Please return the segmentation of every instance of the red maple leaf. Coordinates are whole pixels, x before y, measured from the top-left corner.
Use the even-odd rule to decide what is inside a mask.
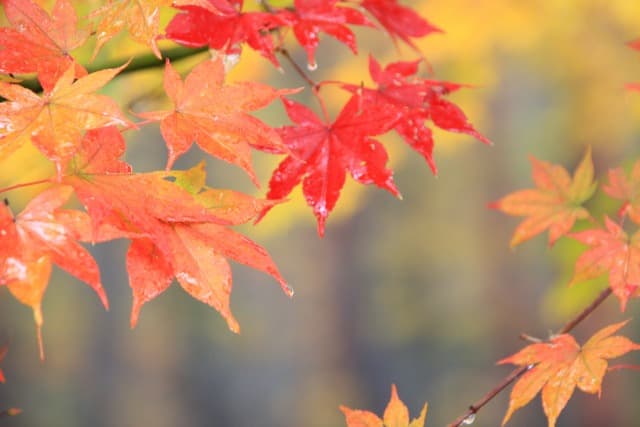
[[[283,24],[282,20],[272,13],[256,12],[241,12],[243,0],[233,0],[228,3],[234,7],[225,7],[220,11],[221,1],[208,0],[212,8],[205,8],[192,5],[185,5],[177,6],[182,12],[175,16],[166,28],[166,37],[185,46],[196,47],[208,45],[213,49],[220,50],[230,55],[240,53],[242,43],[246,42],[249,46],[259,52],[278,67],[278,62],[274,55],[275,46],[269,31]],[[212,11],[217,9],[217,13]]]
[[[75,222],[83,222],[87,220],[86,213],[73,210],[61,210],[60,207],[68,200],[72,193],[72,188],[68,186],[54,186],[35,197],[15,219],[7,206],[0,206],[0,283],[8,286],[10,291],[23,303],[32,307],[38,331],[41,355],[43,357],[40,329],[43,323],[41,309],[41,301],[49,281],[52,264],[56,265],[89,285],[96,291],[105,307],[108,308],[107,298],[101,283],[98,265],[88,251],[77,242],[77,231],[71,226]],[[64,216],[65,222],[60,221],[60,215]]]
[[[105,128],[91,132],[84,138],[81,148],[69,164],[63,182],[73,186],[92,219],[94,227],[110,225],[112,230],[125,230],[123,237],[131,237],[131,233],[137,233],[127,255],[127,268],[134,295],[134,303],[131,319],[132,327],[136,323],[140,307],[167,289],[174,277],[187,293],[219,311],[233,331],[238,331],[239,327],[229,308],[229,300],[231,289],[231,273],[226,257],[270,274],[279,282],[287,294],[292,294],[265,250],[247,238],[226,227],[245,222],[273,204],[273,201],[262,201],[237,193],[204,187],[204,171],[202,165],[186,172],[174,171],[133,174],[129,165],[120,160],[125,148],[124,140],[114,128]],[[85,236],[86,240],[92,240],[91,236]]]
[[[369,71],[372,78],[378,85],[375,89],[366,88],[356,85],[346,84],[342,87],[353,93],[361,94],[365,103],[377,104],[379,109],[395,109],[400,117],[395,124],[394,128],[411,147],[423,156],[435,175],[436,167],[433,158],[433,148],[434,144],[431,130],[425,124],[426,120],[431,120],[435,126],[448,131],[464,133],[472,136],[485,143],[490,144],[489,140],[476,131],[460,108],[443,97],[460,88],[460,84],[423,79],[416,76],[420,61],[390,63],[383,69],[375,59],[370,55],[369,60]]]
[[[398,37],[414,49],[418,50],[411,38],[423,37],[435,32],[442,32],[442,30],[427,21],[416,13],[413,9],[399,5],[396,0],[362,0],[361,5],[376,18],[394,40]]]
[[[497,201],[491,203],[488,207],[500,210],[507,214],[526,217],[517,227],[510,243],[512,247],[535,236],[549,228],[549,245],[553,245],[558,238],[568,233],[577,219],[585,219],[589,217],[589,212],[581,205],[591,197],[597,188],[597,184],[593,181],[594,173],[590,149],[588,149],[572,178],[564,167],[538,160],[530,156],[533,169],[532,175],[537,188],[521,190],[508,195]]]
[[[501,425],[504,425],[516,410],[526,405],[542,390],[541,396],[544,411],[548,419],[548,427],[554,427],[557,419],[571,397],[576,387],[587,393],[600,394],[602,381],[607,369],[608,363],[607,359],[617,358],[631,351],[640,349],[639,345],[622,336],[611,336],[628,322],[621,322],[604,328],[597,332],[581,347],[569,333],[556,336],[547,343],[537,343],[529,345],[517,353],[498,362],[500,364],[510,363],[520,366],[532,366],[517,382],[512,389],[509,407]]]
[[[308,107],[287,99],[282,99],[289,117],[297,126],[286,126],[278,129],[283,141],[292,153],[282,161],[273,174],[269,184],[269,191],[267,195],[268,199],[283,199],[302,181],[303,192],[307,202],[312,208],[318,223],[318,232],[322,237],[326,219],[336,204],[345,181],[347,169],[356,181],[365,184],[375,184],[397,196],[399,193],[393,181],[392,171],[386,168],[387,152],[379,142],[371,137],[385,133],[393,126],[398,116],[395,110],[379,108],[375,105],[367,106],[358,96],[352,96],[333,123],[319,119]]]
[[[624,312],[628,298],[640,295],[640,231],[629,237],[619,225],[605,217],[605,229],[591,229],[571,234],[571,237],[591,247],[577,259],[575,271],[571,284],[597,277],[609,273],[609,285],[620,301],[621,308]]]
[[[77,78],[86,75],[86,70],[70,56],[70,52],[83,44],[89,35],[88,31],[78,28],[75,10],[69,0],[56,0],[51,16],[38,5],[31,0],[1,0],[6,15],[13,28],[0,27],[0,71],[7,73],[27,73],[36,72],[43,88],[48,91],[52,90],[56,82],[72,64]]]
[[[220,60],[204,62],[195,67],[183,82],[167,60],[165,70],[164,87],[167,94],[174,103],[174,110],[142,113],[139,116],[160,121],[160,129],[170,151],[166,169],[170,169],[176,159],[190,148],[194,141],[206,152],[243,168],[258,186],[258,182],[251,163],[251,147],[257,148],[273,152],[284,152],[288,149],[283,144],[277,132],[246,112],[264,107],[279,96],[296,92],[289,90],[275,90],[268,86],[254,82],[224,84],[224,66]]]
[[[344,406],[340,406],[340,410],[344,413],[348,427],[423,427],[426,419],[428,405],[425,403],[422,409],[419,417],[410,421],[409,411],[407,407],[399,398],[395,384],[393,384],[391,390],[391,396],[383,415],[382,419],[372,412],[364,410],[354,410]]]
[[[337,0],[295,0],[293,10],[280,10],[277,15],[287,25],[292,27],[295,37],[307,53],[309,68],[316,67],[315,51],[319,43],[319,32],[322,31],[332,36],[349,47],[353,53],[357,54],[356,36],[345,24],[374,26],[359,10],[346,7],[337,6]]]

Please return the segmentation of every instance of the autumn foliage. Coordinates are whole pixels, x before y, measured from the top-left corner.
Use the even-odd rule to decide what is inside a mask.
[[[246,11],[242,0],[182,0],[108,1],[81,18],[72,0],[57,0],[49,10],[34,0],[0,0],[8,25],[0,29],[0,160],[7,160],[24,145],[34,145],[55,167],[52,176],[0,189],[0,194],[42,184],[42,189],[19,214],[12,210],[9,196],[0,207],[0,285],[33,310],[41,356],[45,356],[41,333],[44,317],[41,305],[54,265],[88,285],[108,310],[109,304],[97,263],[85,245],[127,238],[126,268],[132,294],[131,327],[136,326],[142,306],[166,291],[174,281],[190,296],[216,309],[235,333],[241,329],[230,307],[232,276],[229,260],[243,264],[270,275],[288,297],[294,293],[265,249],[232,227],[261,219],[273,206],[283,203],[298,185],[316,219],[320,237],[349,177],[361,184],[373,184],[400,198],[385,145],[377,138],[393,131],[436,173],[433,128],[467,135],[488,145],[490,141],[475,129],[462,110],[447,97],[466,85],[436,80],[413,40],[442,30],[396,0],[295,0],[287,9],[261,1],[262,11]],[[640,162],[628,173],[614,168],[602,188],[607,195],[622,202],[619,211],[598,221],[586,205],[598,188],[589,149],[572,175],[564,167],[531,157],[535,188],[517,191],[489,205],[507,214],[524,217],[510,241],[513,247],[547,230],[549,245],[566,236],[588,246],[576,263],[572,284],[607,274],[610,288],[624,310],[629,300],[640,295],[640,234],[625,232],[624,219],[640,226]],[[524,367],[512,391],[504,422],[541,392],[544,411],[552,427],[576,388],[589,393],[599,393],[609,361],[640,347],[617,333],[624,321],[601,329],[582,346],[566,330],[500,361]],[[91,66],[111,39],[124,30],[158,59],[154,66],[164,66],[163,88],[169,109],[128,113],[101,89],[130,69],[131,60],[95,71]],[[372,55],[367,60],[373,88],[358,81],[313,81],[305,69],[316,69],[316,49],[327,34],[357,55],[359,46],[354,27],[386,32],[393,43],[406,43],[418,58],[382,64]],[[185,170],[173,170],[174,162],[196,144],[215,161],[221,160],[242,169],[258,188],[260,184],[251,160],[254,149],[281,157],[263,199],[208,185],[203,162]],[[300,75],[301,87],[274,88],[259,82],[228,82],[226,74],[247,47],[258,52],[275,67]],[[123,159],[127,145],[123,134],[158,125],[169,153],[164,170],[141,173]],[[348,426],[423,427],[428,406],[412,421],[394,386],[384,416],[341,406]],[[209,47],[211,56],[181,77],[157,42],[165,39],[189,48]],[[290,123],[269,124],[251,114],[275,101],[282,103]],[[349,97],[334,118],[329,115],[325,93],[329,90],[345,91]],[[78,60],[73,52],[90,42],[94,46],[91,60]],[[291,39],[305,51],[306,67],[293,60]],[[294,99],[301,90],[311,91],[317,105],[309,106]],[[174,9],[174,15],[164,29],[160,24],[159,12]],[[0,363],[7,353],[7,345],[0,347]],[[32,91],[27,83],[36,78],[38,88]],[[481,408],[472,405],[467,421]]]

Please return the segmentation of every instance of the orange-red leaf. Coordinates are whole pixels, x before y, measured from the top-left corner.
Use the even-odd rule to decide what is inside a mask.
[[[161,59],[161,54],[158,48],[156,41],[160,31],[159,28],[160,8],[164,6],[171,6],[171,0],[132,0],[118,1],[110,0],[109,3],[92,13],[92,16],[98,16],[101,18],[96,28],[96,45],[93,56],[95,57],[104,44],[126,27],[134,40],[149,46],[157,57]]]
[[[611,169],[608,174],[609,182],[602,187],[606,194],[614,198],[622,200],[623,204],[619,212],[619,216],[628,215],[631,220],[640,225],[640,161],[636,161],[628,177],[622,168]]]
[[[89,129],[112,125],[130,126],[130,122],[123,116],[115,102],[108,97],[94,93],[109,82],[124,67],[101,70],[74,81],[74,70],[71,66],[59,79],[51,91],[45,91],[41,97],[18,85],[0,82],[0,95],[9,101],[0,104],[0,159],[6,156],[30,139],[38,149],[44,153],[49,159],[55,162],[60,170],[63,164],[75,154],[84,132]]]
[[[74,276],[90,285],[97,293],[105,307],[108,308],[108,302],[100,280],[98,265],[87,250],[77,242],[76,232],[70,224],[87,220],[85,212],[59,209],[71,197],[72,189],[67,186],[55,186],[43,192],[31,201],[15,220],[8,207],[0,205],[0,283],[6,284],[13,295],[24,304],[32,307],[36,324],[39,332],[42,325],[41,301],[48,283],[53,263]],[[62,214],[68,219],[62,223],[57,217]]]
[[[548,427],[554,427],[557,419],[571,397],[576,387],[585,392],[593,394],[601,392],[601,384],[608,365],[608,359],[617,358],[631,351],[640,349],[640,345],[634,343],[624,336],[611,336],[628,322],[621,322],[604,328],[597,332],[581,347],[570,334],[557,335],[547,343],[538,343],[530,345],[513,355],[498,362],[500,364],[510,363],[521,366],[530,366],[529,370],[519,379],[512,389],[509,407],[501,425],[504,425],[516,410],[526,405],[542,390],[541,396],[544,411],[548,419]]]
[[[348,427],[424,427],[427,411],[427,403],[423,407],[420,416],[409,422],[409,414],[408,409],[404,403],[399,399],[395,383],[392,386],[390,400],[386,408],[382,419],[373,413],[368,411],[351,409],[345,406],[340,406],[341,411],[344,413]]]
[[[31,0],[1,0],[6,15],[13,28],[0,28],[0,72],[9,73],[27,73],[36,72],[43,88],[47,91],[52,90],[56,82],[70,67],[74,68],[77,78],[86,74],[86,70],[70,56],[70,52],[84,43],[90,32],[78,27],[76,13],[69,0],[57,0],[50,16],[43,9]]]
[[[124,152],[124,142],[119,134],[107,129],[97,130],[98,136],[89,135],[83,140],[80,151],[69,165],[63,181],[73,186],[91,216],[95,227],[111,226],[111,230],[123,230],[122,237],[134,237],[127,256],[127,267],[134,300],[131,318],[132,327],[136,324],[141,306],[166,290],[174,277],[188,294],[218,310],[234,332],[239,330],[238,324],[230,311],[231,273],[227,258],[245,264],[269,274],[279,282],[288,295],[292,293],[280,275],[275,265],[265,250],[247,238],[225,227],[245,222],[273,203],[254,199],[228,190],[220,190],[204,187],[205,175],[203,164],[185,172],[180,171],[132,174],[128,165],[118,159]]]
[[[190,148],[194,141],[207,153],[243,168],[257,185],[251,161],[251,147],[273,152],[283,152],[287,151],[276,131],[259,120],[246,113],[266,106],[279,96],[295,92],[290,90],[277,90],[262,84],[251,82],[224,84],[224,64],[219,60],[204,62],[195,67],[183,82],[168,60],[165,67],[164,86],[166,92],[175,105],[173,110],[141,113],[141,117],[160,121],[160,127],[169,151],[167,169],[170,169],[176,159]]]
[[[631,297],[640,295],[640,232],[636,232],[630,238],[620,225],[605,217],[605,229],[591,229],[571,234],[571,237],[591,247],[577,259],[574,276],[570,284],[572,284],[600,276],[605,273],[609,273],[609,285],[620,301],[621,311],[625,309],[627,301]]]
[[[593,180],[594,173],[590,149],[588,149],[572,178],[563,167],[530,157],[533,169],[533,178],[537,188],[518,191],[508,195],[497,201],[490,204],[491,208],[498,209],[509,215],[526,217],[516,229],[510,243],[512,247],[531,238],[549,228],[549,244],[553,245],[556,240],[570,231],[576,220],[588,218],[590,213],[581,205],[592,196],[596,188],[596,184]]]

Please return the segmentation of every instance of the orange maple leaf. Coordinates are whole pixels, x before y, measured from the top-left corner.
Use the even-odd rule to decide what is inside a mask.
[[[593,180],[594,172],[591,157],[591,150],[588,148],[572,179],[567,171],[562,167],[530,157],[533,169],[533,178],[537,188],[517,191],[491,203],[489,207],[514,216],[523,216],[528,217],[519,224],[514,233],[510,243],[512,247],[531,238],[549,228],[549,245],[553,245],[558,238],[568,233],[577,219],[585,219],[589,217],[589,213],[581,205],[592,196],[598,186]]]
[[[605,193],[614,198],[623,200],[623,204],[619,211],[619,216],[628,215],[631,220],[636,224],[640,224],[640,161],[636,161],[628,177],[622,168],[611,169],[608,174],[609,182],[602,187]]]
[[[104,128],[88,134],[83,141],[80,150],[67,167],[63,182],[73,186],[92,219],[95,227],[108,225],[113,229],[127,231],[126,237],[131,237],[131,231],[139,236],[134,238],[127,254],[127,267],[134,300],[130,325],[135,326],[141,306],[167,289],[174,277],[186,292],[195,298],[215,308],[225,318],[230,329],[237,332],[239,327],[229,307],[232,284],[228,258],[265,272],[276,279],[288,295],[292,294],[267,252],[249,239],[226,227],[245,222],[275,202],[261,201],[235,192],[204,187],[205,177],[203,164],[185,172],[180,171],[133,174],[129,165],[118,159],[124,152],[125,145],[122,136],[113,128]]]
[[[283,153],[288,151],[277,132],[247,112],[262,108],[280,96],[296,92],[297,90],[276,90],[266,85],[253,82],[241,82],[230,84],[224,84],[224,65],[220,60],[204,61],[194,68],[183,82],[179,75],[167,60],[164,77],[164,89],[174,104],[174,110],[139,113],[141,117],[159,121],[161,130],[169,151],[167,170],[171,168],[175,160],[189,149],[195,140],[200,147],[209,154],[241,167],[247,172],[256,185],[258,184],[251,162],[251,147],[271,152]]]
[[[605,216],[605,229],[591,229],[571,234],[572,238],[590,246],[577,260],[574,276],[569,285],[609,273],[609,286],[620,301],[621,311],[625,310],[627,301],[631,297],[640,295],[640,232],[634,233],[631,237],[615,222]]]
[[[0,159],[6,156],[29,140],[51,160],[55,162],[60,173],[63,164],[75,154],[84,132],[89,129],[112,125],[128,126],[132,125],[123,115],[114,101],[108,97],[93,93],[106,84],[127,65],[118,68],[101,70],[74,81],[74,67],[69,67],[56,83],[51,91],[45,91],[42,97],[18,85],[0,82],[0,95],[9,101],[0,103]]]
[[[100,16],[101,20],[96,27],[96,44],[93,55],[93,59],[102,47],[119,32],[126,27],[133,39],[150,47],[157,57],[161,59],[161,54],[157,45],[157,39],[159,34],[160,8],[164,6],[171,6],[172,0],[135,0],[115,1],[111,0],[107,4],[92,13],[93,17]]]
[[[393,384],[391,390],[391,397],[383,415],[383,419],[379,418],[376,414],[363,410],[354,410],[344,406],[340,406],[340,410],[344,413],[348,427],[424,427],[427,411],[427,403],[423,407],[419,417],[409,421],[409,412],[407,407],[399,398],[395,384]]]
[[[549,342],[532,344],[513,355],[499,361],[498,364],[512,364],[531,367],[518,381],[514,386],[511,393],[509,407],[501,425],[506,424],[516,410],[526,405],[542,390],[541,397],[544,411],[548,419],[548,427],[554,427],[559,415],[571,397],[576,387],[587,393],[601,393],[601,384],[608,365],[607,359],[617,358],[631,351],[640,349],[639,345],[622,336],[611,336],[625,325],[627,320],[604,328],[597,332],[581,347],[571,335],[564,334],[553,337]]]
[[[86,70],[70,56],[70,52],[84,43],[89,35],[89,31],[78,28],[75,10],[69,0],[57,0],[50,17],[40,6],[30,0],[2,0],[6,16],[14,28],[0,28],[0,71],[7,73],[27,73],[36,72],[43,88],[47,91],[52,90],[56,82],[64,73],[70,67],[74,68],[76,76],[80,77],[87,74]]]
[[[96,292],[104,305],[108,309],[107,298],[101,283],[98,265],[89,252],[76,241],[76,232],[70,224],[87,220],[86,213],[72,210],[61,210],[60,207],[68,200],[72,193],[72,188],[68,186],[54,186],[35,197],[15,219],[8,207],[4,205],[0,206],[0,284],[7,285],[11,293],[22,303],[33,308],[42,358],[43,352],[41,333],[42,322],[41,301],[48,284],[53,263],[74,276],[90,285]],[[62,214],[66,219],[64,223],[57,219]]]

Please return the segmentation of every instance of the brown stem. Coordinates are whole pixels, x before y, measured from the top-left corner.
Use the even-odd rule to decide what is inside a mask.
[[[45,178],[47,179],[43,179],[24,183],[16,184],[15,185],[4,188],[0,188],[0,193],[8,192],[9,191],[20,188],[35,185],[36,185],[53,182],[51,178]]]
[[[452,422],[448,427],[458,427],[462,425],[465,420],[474,415],[497,395],[531,368],[528,366],[524,366],[516,369],[510,373],[496,386],[477,401],[470,405],[467,411]],[[558,334],[568,333],[584,320],[603,302],[612,294],[611,288],[607,287],[584,309],[576,316],[561,328]]]
[[[193,56],[208,50],[208,47],[196,48],[175,47],[162,51],[163,59],[159,59],[153,54],[146,54],[137,56],[132,59],[128,66],[118,74],[121,75],[147,69],[164,67],[164,60],[168,58],[171,62]],[[89,73],[104,69],[116,67],[127,61],[126,59],[110,59],[107,61],[97,61],[85,67]],[[42,92],[42,87],[37,79],[27,79],[18,84],[35,92]]]
[[[318,89],[318,84],[314,82],[300,66],[292,57],[288,51],[284,48],[277,48],[276,52],[282,55],[290,64],[294,69],[300,76],[314,91]]]

